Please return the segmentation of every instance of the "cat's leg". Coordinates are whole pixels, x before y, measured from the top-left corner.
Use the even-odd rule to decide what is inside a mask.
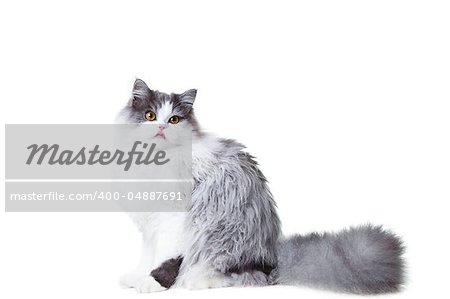
[[[153,217],[153,213],[145,212],[134,212],[128,214],[133,221],[142,233],[141,253],[139,261],[136,267],[131,271],[125,274],[119,279],[119,283],[121,287],[128,288],[135,288],[137,285],[139,280],[144,277],[146,273],[150,272],[153,261],[153,256],[154,250],[152,234],[147,228]]]
[[[121,278],[120,283],[123,287],[130,288],[134,288],[139,293],[159,292],[167,289],[174,283],[175,279],[178,274],[178,270],[182,260],[181,256],[173,259],[169,259],[165,261],[161,261],[158,256],[154,254],[157,249],[152,242],[155,241],[144,238],[142,249],[142,253],[140,261],[137,267],[131,272],[126,274]]]
[[[183,234],[185,213],[153,213],[150,219],[143,228],[143,244],[141,260],[135,270],[124,276],[121,281],[121,285],[131,288],[135,288],[140,293],[152,292],[165,290],[170,287],[178,274],[178,270],[180,266],[184,249],[183,244]]]
[[[143,240],[141,256],[140,260],[138,264],[134,270],[126,274],[121,278],[119,282],[122,287],[129,288],[135,288],[137,292],[143,293],[159,291],[165,290],[167,288],[162,287],[154,278],[149,275],[153,267],[154,262],[154,258],[153,254],[154,250],[154,246],[152,246],[152,238],[148,237],[144,235]]]

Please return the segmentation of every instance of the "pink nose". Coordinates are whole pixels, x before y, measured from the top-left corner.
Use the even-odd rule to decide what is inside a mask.
[[[163,129],[167,128],[167,125],[159,125],[159,127],[160,131],[165,130]]]

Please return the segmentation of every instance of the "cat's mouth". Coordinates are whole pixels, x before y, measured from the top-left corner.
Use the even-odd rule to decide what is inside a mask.
[[[160,131],[154,135],[154,138],[159,138],[166,139],[166,137],[164,133],[165,132]]]

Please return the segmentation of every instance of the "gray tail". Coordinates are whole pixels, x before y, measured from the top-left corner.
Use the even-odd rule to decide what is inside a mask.
[[[328,233],[320,234],[314,233],[304,236],[297,235],[284,240],[279,244],[278,268],[276,272],[277,283],[288,285],[303,285],[342,292],[362,294],[371,294],[393,292],[400,290],[404,280],[404,263],[402,257],[404,248],[400,239],[392,233],[385,230],[380,226],[365,225],[360,227],[352,228],[336,233]]]

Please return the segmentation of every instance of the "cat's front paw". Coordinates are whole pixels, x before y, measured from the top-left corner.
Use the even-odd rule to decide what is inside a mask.
[[[139,293],[144,293],[157,292],[162,291],[168,289],[163,287],[151,276],[134,273],[128,273],[121,277],[119,281],[120,286],[126,288],[133,288]]]
[[[135,273],[125,273],[119,280],[119,285],[123,288],[134,288],[137,282],[142,275],[139,275]]]
[[[146,276],[137,281],[135,288],[135,290],[139,293],[145,293],[158,292],[163,291],[167,289],[159,284],[154,278],[150,276]]]

